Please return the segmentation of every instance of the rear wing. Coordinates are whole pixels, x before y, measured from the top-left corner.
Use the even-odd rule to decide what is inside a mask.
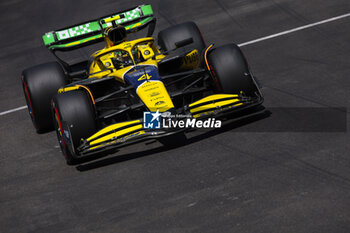
[[[68,51],[103,41],[103,32],[105,28],[114,25],[121,25],[125,27],[128,33],[135,32],[144,28],[149,25],[147,36],[152,36],[155,26],[155,19],[153,15],[153,11],[151,5],[141,5],[130,9],[112,14],[93,20],[73,25],[69,27],[46,33],[42,36],[45,46],[52,51],[58,50],[63,51]]]

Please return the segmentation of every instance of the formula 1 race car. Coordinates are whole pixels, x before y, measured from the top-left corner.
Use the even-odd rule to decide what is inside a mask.
[[[155,39],[151,37],[154,31],[156,22],[151,5],[142,5],[134,8],[102,17],[97,19],[47,33],[43,37],[44,44],[56,57],[57,61],[34,66],[23,71],[22,76],[23,89],[32,121],[38,133],[56,130],[59,143],[68,163],[72,164],[87,156],[111,149],[150,139],[163,139],[172,135],[177,135],[187,130],[186,128],[172,127],[161,127],[151,122],[159,116],[175,116],[171,121],[184,117],[198,120],[218,117],[262,105],[263,98],[258,86],[239,47],[233,43],[217,47],[212,45],[206,46],[199,29],[194,22],[188,22],[173,26],[159,32],[156,45]],[[103,41],[105,47],[91,55],[90,59],[74,64],[69,64],[57,55],[56,51],[70,51]],[[128,41],[128,36],[145,28],[149,28],[146,37]],[[153,114],[152,119],[146,124],[145,113]]]

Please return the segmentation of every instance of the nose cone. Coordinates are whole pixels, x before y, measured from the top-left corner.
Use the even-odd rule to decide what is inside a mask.
[[[134,86],[138,95],[142,101],[147,107],[151,112],[159,110],[159,112],[164,112],[174,107],[173,103],[164,84],[161,79],[159,75],[157,67],[152,65],[140,65],[131,70],[124,75],[124,80]]]

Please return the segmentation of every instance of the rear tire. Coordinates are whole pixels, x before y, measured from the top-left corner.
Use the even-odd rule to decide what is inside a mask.
[[[97,129],[94,106],[92,104],[89,97],[85,91],[79,90],[77,91],[71,91],[59,94],[54,97],[52,101],[52,111],[54,115],[56,132],[61,149],[66,159],[68,164],[74,164],[80,161],[77,152],[77,147],[81,144],[81,139],[85,139],[95,133]]]
[[[64,71],[60,65],[56,62],[51,62],[29,68],[23,71],[22,76],[22,84],[28,108],[33,124],[36,129],[38,133],[48,132],[54,129],[54,123],[53,125],[50,109],[50,102],[53,96],[57,93],[58,89],[66,84],[66,77]]]
[[[179,24],[160,31],[158,35],[158,43],[162,50],[163,51],[167,51],[172,50],[176,48],[175,43],[178,42],[191,38],[193,39],[193,43],[192,43],[188,45],[184,46],[184,48],[190,48],[197,49],[200,54],[205,47],[205,43],[200,32],[200,31],[197,26],[194,22],[188,22],[180,24]]]
[[[248,96],[257,96],[254,94],[259,92],[259,91],[255,82],[251,74],[246,60],[242,52],[238,46],[234,44],[228,44],[213,49],[209,51],[208,60],[210,66],[212,71],[213,80],[215,84],[215,88],[217,92],[221,93],[234,94],[238,94],[242,93]]]

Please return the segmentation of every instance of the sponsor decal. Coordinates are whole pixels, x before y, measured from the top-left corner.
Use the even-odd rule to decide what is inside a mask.
[[[160,96],[158,97],[157,97],[150,99],[151,102],[154,101],[162,102],[159,100],[166,98],[164,96]],[[163,100],[163,102],[164,102],[164,101]],[[159,104],[160,104],[160,103],[159,102]]]
[[[116,142],[118,143],[127,141],[127,140],[135,137],[141,134],[140,132],[136,132],[136,133],[131,134],[121,138],[117,139]]]
[[[160,94],[159,92],[152,92],[150,95],[150,97],[152,97],[156,96]]]
[[[161,105],[166,103],[163,101],[159,101],[155,103],[155,106],[158,106]]]
[[[131,48],[132,45],[129,43],[128,43],[124,45],[124,49]]]
[[[138,77],[138,81],[147,80],[151,79],[152,75],[151,77],[149,74],[146,74],[142,75],[139,79]]]
[[[187,64],[191,64],[198,61],[199,59],[199,55],[197,51],[198,50],[195,50],[193,51],[184,57],[184,62]]]

